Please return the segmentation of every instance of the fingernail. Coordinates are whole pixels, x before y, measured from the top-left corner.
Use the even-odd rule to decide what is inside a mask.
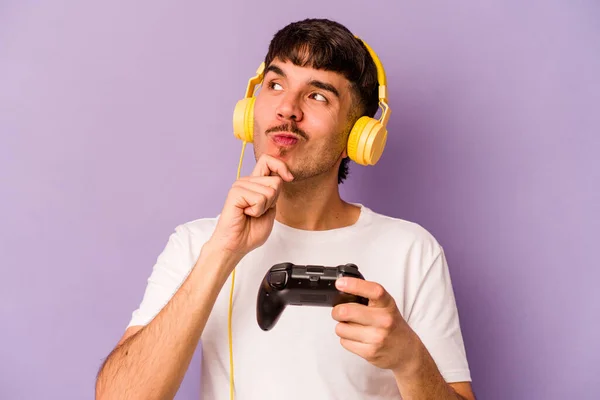
[[[341,288],[345,287],[347,282],[346,279],[342,278],[338,278],[340,279],[337,279],[336,284],[339,288]]]

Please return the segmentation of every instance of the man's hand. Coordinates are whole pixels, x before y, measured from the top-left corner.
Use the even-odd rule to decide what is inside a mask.
[[[393,298],[380,284],[355,278],[346,277],[336,280],[336,288],[344,292],[361,296],[369,299],[368,307],[357,303],[340,304],[332,309],[332,317],[339,322],[336,327],[336,332],[343,347],[360,356],[377,367],[392,370],[403,398],[410,399],[471,400],[475,399],[470,382],[446,383],[439,372],[435,363],[416,334],[401,316]]]
[[[240,258],[249,252],[263,244],[271,233],[275,217],[275,207],[283,182],[291,182],[293,178],[286,165],[280,160],[268,155],[263,155],[259,159],[250,177],[243,177],[234,182],[228,194],[216,227],[209,241],[210,244],[219,250],[226,251],[236,254]]]
[[[335,332],[341,338],[340,342],[344,348],[360,356],[377,367],[398,372],[406,366],[413,364],[416,356],[415,345],[419,339],[402,317],[393,298],[380,284],[355,278],[346,277],[336,280],[337,289],[344,292],[361,296],[370,300],[368,306],[356,303],[349,303],[341,304],[333,308],[332,317],[338,321]]]

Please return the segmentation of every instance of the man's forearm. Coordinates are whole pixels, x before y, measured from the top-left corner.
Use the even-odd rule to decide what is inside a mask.
[[[435,362],[421,341],[417,338],[417,348],[416,355],[411,365],[403,366],[403,371],[394,371],[395,378],[400,392],[404,400],[467,400],[456,392],[444,379],[439,371]]]
[[[174,397],[188,368],[204,328],[217,297],[228,276],[227,271],[231,270],[239,260],[205,246],[202,250],[197,263],[186,280],[168,303],[148,325],[129,338],[111,353],[99,372],[96,387],[96,399],[170,399]]]

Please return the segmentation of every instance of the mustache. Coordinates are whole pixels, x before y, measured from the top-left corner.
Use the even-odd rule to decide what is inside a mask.
[[[290,124],[284,124],[270,128],[265,131],[265,134],[279,132],[290,132],[295,134],[301,137],[306,140],[308,139],[308,135],[302,130],[297,127],[293,122],[290,126]]]

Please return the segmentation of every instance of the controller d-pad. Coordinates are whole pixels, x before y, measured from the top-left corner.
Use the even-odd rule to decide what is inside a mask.
[[[269,282],[270,286],[276,289],[282,289],[285,287],[287,279],[287,272],[285,271],[278,271],[276,272],[272,272],[269,276]]]

